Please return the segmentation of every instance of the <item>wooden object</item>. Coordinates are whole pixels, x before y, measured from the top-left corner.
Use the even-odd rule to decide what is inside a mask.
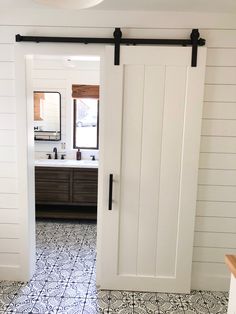
[[[99,99],[99,85],[72,85],[72,97],[75,98],[92,98]]]
[[[97,192],[98,170],[89,168],[79,168],[39,167],[35,167],[35,182],[36,200],[36,204],[69,205],[92,206],[97,206]]]
[[[231,278],[229,296],[229,300],[227,314],[236,314],[236,255],[226,255],[225,257],[225,261],[231,273]]]
[[[40,100],[42,99],[44,100],[45,98],[44,93],[34,93],[34,121],[39,121],[43,120],[41,116],[40,104]]]
[[[225,257],[225,261],[229,269],[236,279],[236,255],[226,255]]]

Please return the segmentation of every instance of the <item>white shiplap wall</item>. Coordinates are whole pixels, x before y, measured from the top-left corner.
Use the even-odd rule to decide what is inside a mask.
[[[212,29],[201,29],[201,35],[207,40],[208,52],[206,76],[205,100],[203,114],[201,149],[199,167],[199,186],[196,216],[195,234],[193,258],[193,274],[192,287],[196,288],[217,290],[228,289],[229,275],[224,260],[224,253],[236,253],[236,141],[236,29]],[[14,68],[14,34],[20,32],[29,34],[56,35],[88,35],[96,34],[105,36],[112,33],[113,29],[88,29],[49,27],[41,28],[37,27],[37,31],[32,27],[17,28],[1,27],[2,41],[0,48],[0,122],[0,213],[1,230],[0,235],[0,278],[6,277],[10,278],[9,265],[21,266],[19,239],[23,238],[18,227],[24,228],[20,224],[20,216],[18,211],[17,192],[16,144],[15,131]],[[181,28],[181,21],[179,27],[175,29],[127,29],[123,31],[124,35],[142,37],[187,37],[191,29]],[[11,276],[21,277],[17,271]]]
[[[17,275],[19,269],[20,259],[20,219],[18,205],[18,178],[16,148],[16,110],[15,99],[14,46],[0,36],[0,278],[18,278]]]
[[[33,89],[41,91],[56,91],[61,93],[61,128],[62,132],[61,137],[61,141],[57,142],[41,142],[39,141],[35,143],[35,159],[46,158],[46,153],[52,153],[53,147],[57,147],[59,154],[66,154],[66,159],[75,159],[76,153],[72,146],[73,122],[72,110],[73,104],[71,95],[72,91],[72,84],[99,84],[99,76],[100,70],[98,61],[71,61],[73,67],[70,67],[69,62],[66,62],[66,58],[59,59],[57,58],[39,58],[34,58],[33,67]],[[92,154],[96,155],[96,160],[98,157],[98,151],[92,151],[84,150],[82,153],[82,158],[87,158]],[[66,143],[66,150],[62,149],[61,143]]]
[[[236,53],[235,30],[212,30],[210,31],[204,30],[204,35],[208,42],[208,53],[205,84],[205,92],[203,112],[201,147],[199,166],[198,189],[198,198],[196,210],[195,236],[193,258],[193,288],[218,289],[228,289],[229,274],[224,262],[224,254],[236,254],[236,145],[236,61],[235,63]]]

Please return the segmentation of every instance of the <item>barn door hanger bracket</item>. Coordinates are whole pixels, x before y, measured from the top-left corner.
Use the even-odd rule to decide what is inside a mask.
[[[205,45],[205,40],[201,38],[199,38],[200,36],[199,30],[197,29],[193,29],[190,36],[192,45],[192,52],[191,65],[192,67],[196,67],[197,65],[197,56],[198,48],[199,44],[201,46]]]
[[[129,38],[122,38],[122,33],[120,28],[116,28],[113,34],[113,38],[101,38],[79,37],[57,37],[35,36],[22,36],[19,34],[16,35],[16,42],[34,42],[38,43],[42,42],[61,43],[72,43],[95,44],[114,44],[114,65],[116,66],[120,65],[120,45],[163,45],[188,46],[192,46],[192,51],[191,66],[196,68],[197,64],[197,58],[198,46],[205,46],[205,39],[200,38],[200,34],[198,29],[193,29],[190,36],[190,39],[151,39]]]
[[[197,58],[198,46],[204,46],[206,42],[205,39],[200,38],[200,34],[198,29],[192,29],[192,31],[190,35],[190,39],[185,40],[183,39],[126,39],[122,38],[122,33],[120,29],[121,28],[115,28],[115,30],[113,34],[115,43],[115,51],[114,64],[119,66],[120,62],[120,46],[121,44],[132,45],[171,45],[192,46],[192,51],[191,66],[196,68],[197,64]]]

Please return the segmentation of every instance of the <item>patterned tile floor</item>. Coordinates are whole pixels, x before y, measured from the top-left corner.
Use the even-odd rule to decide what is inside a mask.
[[[182,314],[203,313],[213,314],[227,313],[228,294],[223,292],[196,291],[192,291],[190,295],[180,294],[150,293],[144,293],[113,291],[97,291],[95,282],[96,266],[96,225],[83,223],[53,222],[37,221],[37,269],[35,274],[31,281],[27,283],[9,282],[0,282],[0,314],[14,313],[67,314],[119,313],[126,314],[136,313],[143,314],[149,313],[152,314],[177,313]]]

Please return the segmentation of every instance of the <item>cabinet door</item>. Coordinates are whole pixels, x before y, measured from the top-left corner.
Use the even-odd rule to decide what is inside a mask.
[[[44,204],[51,203],[49,204],[70,203],[70,179],[71,169],[58,168],[36,167],[35,172],[35,185],[36,203],[40,203]]]
[[[77,203],[83,205],[87,205],[96,206],[97,204],[97,188],[98,174],[98,170],[96,169],[86,169],[80,168],[82,169],[73,169],[73,191],[72,193],[73,203]]]
[[[114,50],[107,46],[104,98],[102,121],[103,125],[102,157],[103,165],[101,169],[102,195],[99,199],[99,241],[98,246],[101,250],[98,255],[98,269],[101,269],[100,284],[102,289],[177,292],[190,292],[195,209],[196,202],[198,165],[206,54],[206,48],[198,48],[197,67],[191,67],[191,47],[121,47],[121,66],[113,66]],[[108,210],[109,186],[109,174],[114,176],[112,210]]]

